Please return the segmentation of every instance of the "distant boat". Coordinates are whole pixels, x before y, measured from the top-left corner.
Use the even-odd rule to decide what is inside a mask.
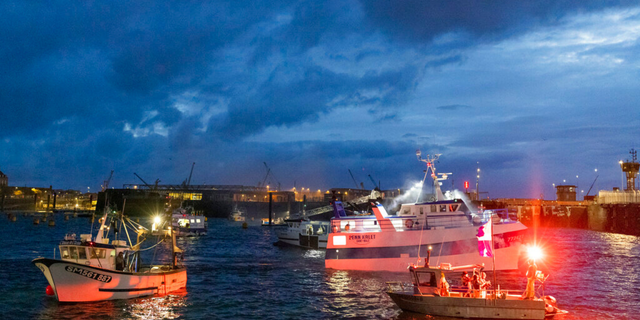
[[[271,224],[269,224],[269,219],[267,218],[262,218],[261,220],[262,226],[287,226],[286,220],[285,219],[280,217],[281,218],[276,218],[272,219]]]
[[[185,267],[178,263],[178,256],[182,251],[176,246],[175,233],[169,224],[170,220],[155,222],[152,231],[121,215],[111,214],[106,210],[97,235],[94,239],[91,234],[83,234],[78,240],[75,234],[68,234],[59,245],[60,259],[37,258],[32,261],[44,274],[50,286],[47,290],[48,294],[54,295],[61,302],[84,302],[125,299],[158,294],[163,295],[186,287],[187,271]],[[155,235],[172,238],[172,264],[156,265],[142,265],[140,259],[140,245],[147,235]],[[134,245],[123,240],[114,239],[109,241],[109,231],[115,231],[122,228],[120,235],[128,234],[141,241]],[[127,225],[134,227],[127,231]]]
[[[176,232],[176,236],[180,237],[195,236],[206,235],[208,229],[207,222],[207,218],[202,215],[195,215],[193,212],[193,208],[189,207],[184,208],[180,207],[182,208],[175,209],[172,214],[172,225]]]
[[[230,221],[239,222],[243,222],[246,220],[244,216],[242,216],[242,211],[238,210],[237,205],[231,213],[230,213],[229,217],[228,217]]]
[[[279,245],[288,245],[311,249],[326,249],[328,234],[330,223],[326,221],[311,221],[301,218],[296,219],[289,219],[285,220],[287,227],[287,229],[278,233],[278,241],[274,244]]]

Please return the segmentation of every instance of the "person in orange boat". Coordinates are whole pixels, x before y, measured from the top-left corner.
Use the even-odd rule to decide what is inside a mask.
[[[527,275],[527,283],[525,291],[523,295],[523,299],[535,299],[535,283],[536,277],[537,267],[534,260],[529,258],[528,262],[529,266],[527,270],[526,277]]]
[[[438,284],[440,296],[446,297],[450,296],[449,289],[449,285],[447,281],[443,272],[442,271],[440,275],[440,279],[439,286]]]

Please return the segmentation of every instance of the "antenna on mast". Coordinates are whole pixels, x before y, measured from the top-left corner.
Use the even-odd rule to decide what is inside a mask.
[[[432,158],[431,155],[427,155],[426,159],[422,159],[421,152],[419,149],[415,152],[418,160],[427,164],[427,169],[424,171],[425,175],[422,182],[420,192],[416,201],[417,203],[422,193],[422,189],[430,168],[431,170],[431,176],[433,180],[436,196],[436,201],[440,201],[444,200],[444,196],[440,188],[438,176],[437,176],[435,167],[434,163],[438,160],[441,154],[435,154]],[[444,175],[443,178],[446,179],[446,175]]]

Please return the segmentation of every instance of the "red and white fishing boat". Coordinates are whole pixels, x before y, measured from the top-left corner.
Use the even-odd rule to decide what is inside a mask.
[[[331,227],[328,236],[325,264],[327,268],[343,270],[388,271],[404,272],[408,265],[426,257],[428,247],[432,245],[434,259],[451,263],[455,265],[468,265],[486,263],[489,268],[493,267],[493,262],[477,256],[477,246],[476,231],[478,226],[485,223],[490,219],[494,221],[494,227],[497,256],[499,260],[495,262],[499,270],[515,270],[526,260],[524,244],[527,228],[505,209],[479,211],[466,201],[459,198],[445,197],[440,188],[440,181],[447,178],[436,175],[434,161],[438,159],[439,154],[432,158],[422,159],[418,151],[418,159],[426,163],[425,180],[430,169],[434,184],[437,201],[408,203],[402,204],[396,215],[389,215],[381,204],[371,204],[374,215],[360,216],[352,216],[346,214],[341,202],[334,202],[334,216],[331,220]]]
[[[97,236],[93,239],[91,234],[83,234],[78,240],[74,234],[68,234],[59,245],[60,258],[37,258],[32,261],[43,273],[48,281],[47,294],[53,295],[61,302],[85,302],[124,299],[153,295],[163,295],[186,287],[187,279],[187,272],[185,267],[179,264],[178,257],[182,251],[176,246],[175,235],[171,227],[171,218],[169,216],[164,223],[157,219],[151,231],[121,215],[105,213]],[[156,265],[141,265],[140,254],[141,244],[147,239],[155,238],[160,242],[168,237],[172,238],[171,247],[172,260],[170,264]],[[125,230],[120,236],[130,240],[130,236],[135,236],[137,241],[135,245],[119,239],[116,230]],[[112,229],[116,239],[109,241],[109,233]]]

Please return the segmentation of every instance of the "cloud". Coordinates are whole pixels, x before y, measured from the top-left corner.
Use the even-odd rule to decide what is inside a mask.
[[[12,180],[37,185],[82,186],[103,181],[111,169],[115,170],[114,185],[136,182],[133,171],[152,181],[157,177],[168,183],[180,183],[195,160],[198,183],[254,184],[264,176],[262,162],[267,161],[288,186],[296,182],[327,187],[350,184],[345,168],[352,168],[363,182],[369,175],[394,188],[415,177],[415,149],[444,154],[440,165],[457,180],[473,177],[478,160],[487,174],[483,181],[507,193],[523,190],[527,175],[545,181],[572,169],[592,172],[593,163],[563,166],[563,159],[574,157],[589,162],[624,151],[635,143],[639,127],[637,121],[640,10],[632,4],[614,4],[592,1],[493,2],[355,1],[278,1],[122,2],[96,1],[73,4],[55,0],[43,5],[12,0],[1,3],[0,55],[0,165]],[[534,163],[561,163],[539,173],[532,169]]]
[[[463,105],[444,105],[446,106],[441,106],[437,107],[437,109],[447,111],[459,111],[465,109],[469,109],[473,108],[471,106]]]

